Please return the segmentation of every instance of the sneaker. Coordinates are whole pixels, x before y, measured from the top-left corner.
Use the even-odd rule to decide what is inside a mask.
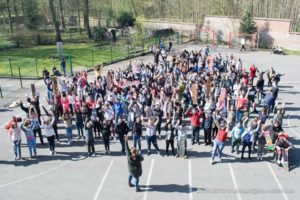
[[[105,154],[108,154],[108,151],[106,151]]]
[[[177,159],[179,156],[179,154],[176,154]]]
[[[135,186],[131,183],[129,183],[129,187],[133,187]]]
[[[139,150],[138,153],[141,154],[142,154],[141,150]]]
[[[91,156],[94,157],[97,155],[94,153],[93,152]]]
[[[149,156],[151,153],[149,150],[147,154]]]
[[[160,151],[157,151],[157,154],[160,155],[161,155]]]
[[[49,154],[50,155],[54,155],[52,153],[54,152],[50,151]]]
[[[54,150],[52,155],[55,155],[56,153]]]
[[[33,157],[31,156],[29,156],[30,161]]]
[[[15,155],[14,160],[17,160],[17,156],[16,157]]]
[[[142,189],[138,188],[137,187],[136,192],[140,192],[141,190]]]
[[[184,155],[184,159],[187,159],[188,158],[187,154],[185,157]]]
[[[222,164],[222,158],[219,157],[219,160]]]
[[[211,158],[210,163],[210,164],[214,164],[214,162]]]

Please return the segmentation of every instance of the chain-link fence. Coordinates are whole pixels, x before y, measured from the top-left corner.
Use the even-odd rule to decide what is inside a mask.
[[[57,55],[56,50],[56,46],[51,47],[38,56],[33,53],[32,56],[23,56],[21,52],[32,50],[29,48],[23,49],[19,49],[19,53],[13,56],[0,56],[0,77],[17,78],[21,75],[24,78],[41,78],[43,69],[45,68],[52,72],[53,65],[60,71],[60,61],[61,57],[64,57],[66,62],[67,72],[71,74],[78,69],[91,69],[95,66],[101,64],[105,65],[122,60],[131,58],[149,53],[154,45],[158,47],[162,42],[167,49],[171,42],[173,47],[180,44],[189,42],[193,40],[192,33],[187,31],[182,33],[175,33],[164,35],[147,37],[139,36],[128,36],[117,40],[116,42],[110,41],[99,43],[89,43],[88,45],[84,43],[72,44],[73,46],[64,49],[62,55]],[[20,69],[20,74],[19,73],[19,67]],[[37,46],[38,50],[39,46]]]

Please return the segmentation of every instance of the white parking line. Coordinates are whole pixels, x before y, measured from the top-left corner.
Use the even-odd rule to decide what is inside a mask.
[[[288,200],[288,198],[286,194],[283,190],[283,188],[279,180],[275,174],[275,173],[272,168],[269,162],[267,162],[268,167],[271,173],[277,184],[279,189],[281,190],[281,194],[283,195],[284,200]]]
[[[152,158],[151,163],[148,176],[146,185],[147,189],[149,187],[152,174],[154,163],[154,158],[153,160]],[[148,191],[146,190],[143,197],[143,200],[146,200],[147,198]]]
[[[230,171],[231,176],[233,181],[235,190],[236,190],[237,198],[239,200],[241,200],[242,199],[240,194],[238,190],[238,187],[235,176],[231,163],[228,163]]]
[[[98,197],[101,191],[105,181],[112,166],[114,162],[114,160],[112,160],[109,165],[100,183],[100,185],[99,185],[97,190],[94,196],[93,200],[97,200]]]
[[[67,165],[71,163],[71,161],[64,163],[58,166],[53,168],[40,173],[36,174],[32,176],[27,177],[22,179],[20,179],[16,181],[11,182],[4,184],[0,185],[0,188],[3,188],[4,187],[13,185],[19,183],[29,180],[33,179],[40,176],[47,174],[55,170]]]
[[[193,193],[192,188],[192,164],[190,159],[188,162],[188,167],[189,175],[188,173],[189,185],[189,200],[193,200],[193,196],[192,191]]]

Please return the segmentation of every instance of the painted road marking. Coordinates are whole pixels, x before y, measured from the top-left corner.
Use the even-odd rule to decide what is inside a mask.
[[[151,163],[148,176],[147,179],[146,187],[149,188],[150,183],[153,170],[154,165],[154,161],[156,160],[152,159],[151,162]],[[146,190],[143,197],[143,200],[146,200],[147,198],[148,190]]]
[[[105,181],[109,173],[114,162],[114,160],[112,160],[109,165],[101,181],[95,194],[93,200],[97,200],[99,195],[101,191]]]
[[[189,200],[193,200],[193,196],[192,191],[193,193],[192,188],[192,164],[190,159],[188,162],[188,167],[189,175],[188,173],[189,185]]]
[[[238,190],[238,187],[234,172],[232,167],[231,163],[228,163],[228,164],[230,171],[231,176],[233,181],[235,190],[236,190],[237,198],[238,200],[242,200],[241,196]]]
[[[271,166],[269,162],[267,162],[268,167],[271,173],[277,184],[279,189],[280,189],[281,193],[282,194],[284,199],[287,200],[288,200],[288,198],[286,194],[283,190],[283,188],[279,180],[275,174],[275,173]]]

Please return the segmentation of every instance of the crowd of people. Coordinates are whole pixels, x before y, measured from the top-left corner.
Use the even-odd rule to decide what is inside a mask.
[[[105,76],[101,72],[101,68],[95,68],[95,74],[88,82],[88,75],[86,71],[76,73],[72,76],[66,76],[65,66],[61,76],[57,73],[51,74],[48,70],[43,71],[45,84],[47,104],[41,105],[38,93],[27,98],[27,103],[20,102],[20,106],[27,116],[22,119],[14,116],[6,125],[9,138],[13,145],[15,160],[22,159],[21,148],[21,135],[24,131],[28,145],[30,158],[37,156],[36,138],[37,134],[42,146],[46,137],[50,150],[49,155],[54,155],[56,143],[61,143],[61,135],[58,131],[58,126],[63,125],[67,142],[71,145],[75,142],[73,138],[77,135],[77,140],[86,140],[88,156],[95,156],[95,140],[103,140],[105,154],[110,154],[110,140],[120,140],[120,150],[124,155],[128,152],[127,135],[131,135],[134,144],[135,154],[142,154],[142,149],[146,148],[148,156],[152,153],[151,146],[153,145],[157,154],[164,156],[174,156],[188,158],[189,154],[187,145],[212,145],[211,164],[215,163],[216,155],[222,162],[222,150],[229,139],[232,153],[236,152],[243,160],[247,149],[250,160],[254,150],[258,160],[262,160],[266,145],[273,145],[273,148],[286,151],[292,146],[282,128],[282,123],[284,115],[284,106],[277,102],[279,91],[278,83],[283,74],[276,73],[273,68],[264,71],[253,65],[249,66],[244,66],[241,59],[234,56],[220,53],[212,57],[208,45],[203,51],[187,50],[178,53],[169,49],[156,48],[153,52],[153,62],[148,64],[138,61],[129,64],[122,69],[110,70]],[[273,153],[279,163],[283,154]],[[165,140],[165,147],[159,146],[157,140]],[[143,137],[146,141],[146,147],[141,146]],[[191,143],[187,142],[190,133]]]

